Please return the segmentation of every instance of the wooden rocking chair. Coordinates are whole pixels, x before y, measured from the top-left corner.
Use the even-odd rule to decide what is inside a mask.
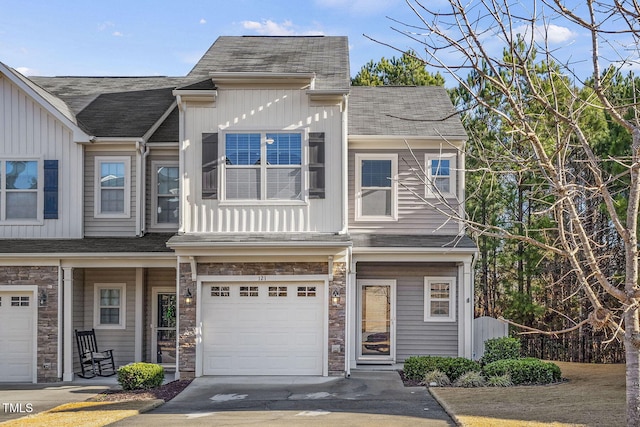
[[[82,373],[77,375],[83,378],[92,378],[96,376],[111,376],[116,374],[116,372],[112,349],[106,350],[98,350],[98,348],[94,329],[84,331],[75,330],[78,351]]]

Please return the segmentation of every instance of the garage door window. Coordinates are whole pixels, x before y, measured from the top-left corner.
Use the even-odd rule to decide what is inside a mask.
[[[287,287],[285,286],[271,286],[270,285],[268,295],[269,293],[269,297],[286,297],[287,295]]]
[[[212,286],[211,289],[211,296],[214,297],[229,297],[230,295],[230,290],[229,286]]]
[[[300,297],[315,297],[316,295],[316,287],[314,286],[299,286],[297,290],[297,296]]]
[[[16,297],[11,297],[11,306],[16,307],[27,307],[30,305],[29,302],[29,297],[27,296],[14,296]]]
[[[258,297],[259,295],[258,287],[256,286],[241,286],[240,289],[240,297]]]

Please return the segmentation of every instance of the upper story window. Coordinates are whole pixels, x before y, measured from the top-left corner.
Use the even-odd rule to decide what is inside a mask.
[[[355,159],[356,165],[356,220],[375,221],[397,221],[397,154],[357,154]]]
[[[426,194],[433,197],[440,196],[445,196],[450,197],[456,195],[456,158],[455,154],[446,154],[432,155],[426,154],[427,185]]]
[[[130,157],[96,157],[95,164],[95,217],[112,218],[130,218]]]
[[[424,321],[437,321],[446,322],[455,321],[455,278],[451,277],[424,277],[424,294],[425,298]]]
[[[0,160],[0,219],[4,221],[16,222],[33,221],[40,219],[40,209],[42,188],[39,164],[38,160],[30,159],[21,159],[17,160]]]
[[[224,145],[225,163],[224,167],[225,191],[225,200],[301,200],[303,196],[302,187],[302,135],[298,133],[264,133],[226,133]]]
[[[153,190],[153,211],[155,214],[153,217],[153,225],[158,226],[163,226],[174,227],[178,224],[179,216],[179,168],[177,162],[167,163],[153,162],[152,167],[154,172],[152,180]]]

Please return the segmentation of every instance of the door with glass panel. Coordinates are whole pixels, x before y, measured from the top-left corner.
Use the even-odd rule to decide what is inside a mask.
[[[396,284],[394,280],[358,280],[358,309],[359,313],[358,320],[358,361],[374,363],[393,363],[395,359],[395,310]]]
[[[154,289],[152,293],[153,302],[152,313],[152,358],[155,363],[161,364],[167,366],[175,366],[176,360],[176,293],[174,288],[162,288],[160,289]]]

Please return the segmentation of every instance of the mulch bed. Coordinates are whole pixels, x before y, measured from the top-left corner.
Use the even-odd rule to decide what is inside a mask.
[[[130,390],[126,391],[119,389],[109,389],[89,400],[96,401],[112,401],[135,400],[139,400],[160,399],[166,402],[172,399],[185,389],[190,384],[193,379],[186,379],[184,380],[177,380],[164,384],[157,388],[140,390]]]
[[[412,387],[425,386],[420,382],[422,381],[407,378],[404,374],[404,371],[400,370],[396,372],[398,372],[403,383],[405,387]]]

